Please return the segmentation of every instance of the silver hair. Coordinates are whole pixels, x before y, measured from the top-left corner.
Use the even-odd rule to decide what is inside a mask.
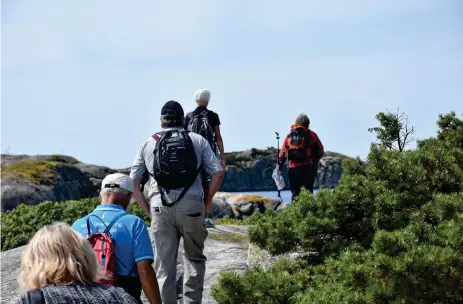
[[[199,89],[195,92],[195,100],[197,104],[205,104],[209,103],[211,95],[210,91],[206,89],[201,89],[203,88]]]
[[[130,192],[124,189],[118,188],[105,188],[100,191],[101,196],[102,195],[111,195],[113,193],[120,193],[126,195],[128,195]]]

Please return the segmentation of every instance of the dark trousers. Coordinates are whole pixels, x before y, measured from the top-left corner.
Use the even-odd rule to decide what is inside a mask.
[[[300,192],[302,187],[304,187],[312,193],[313,193],[313,186],[314,184],[316,171],[313,165],[302,165],[297,167],[291,168],[290,167],[288,171],[290,187],[292,194],[292,201],[298,196]]]
[[[125,292],[126,292],[136,299],[135,300],[139,303],[142,304],[141,297],[142,288],[140,280],[138,278],[131,276],[118,276],[118,282],[117,286],[123,288]]]

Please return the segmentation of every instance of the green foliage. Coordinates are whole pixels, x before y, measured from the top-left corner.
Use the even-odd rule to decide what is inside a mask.
[[[212,220],[215,225],[247,225],[250,223],[249,220],[250,217],[243,219],[230,218],[229,216],[225,216],[225,217]]]
[[[132,202],[127,209],[128,214],[129,213],[137,216],[144,220],[145,223],[147,227],[150,227],[151,223],[151,219],[149,217],[142,208],[140,208],[138,204],[136,202]]]
[[[99,203],[98,198],[86,198],[88,199],[74,200],[63,202],[44,202],[34,206],[22,204],[18,206],[10,212],[2,214],[1,219],[1,251],[7,250],[27,244],[28,240],[34,235],[37,230],[44,226],[52,223],[56,221],[62,221],[72,225],[78,219],[93,211]],[[136,203],[129,204],[128,212],[143,218],[149,228],[150,223],[150,219]]]
[[[246,225],[255,224],[261,217],[266,216],[258,212],[256,212],[251,215],[250,216],[243,219],[234,218],[230,218],[228,215],[221,218],[214,219],[213,222],[216,225]]]
[[[20,161],[9,164],[2,163],[1,168],[2,169],[1,176],[2,179],[10,177],[11,178],[18,181],[28,180],[35,184],[39,184],[52,185],[56,184],[56,174],[55,170],[56,166],[56,161],[32,160],[23,160],[25,161]]]
[[[282,254],[290,251],[301,250],[314,253],[318,258],[307,260],[307,265],[286,261],[284,266],[276,265],[267,270],[255,268],[242,275],[232,274],[223,275],[214,289],[213,296],[218,303],[455,303],[463,301],[463,140],[463,121],[452,114],[440,115],[438,136],[419,142],[416,150],[406,151],[373,144],[367,160],[351,159],[343,161],[343,175],[339,184],[332,192],[322,188],[315,197],[305,190],[290,206],[280,213],[271,212],[254,220],[249,227],[250,241],[273,254]],[[398,125],[381,123],[385,126],[385,134],[391,133]],[[305,274],[299,280],[293,280],[295,275],[290,270]],[[288,286],[297,282],[299,288]],[[273,294],[277,289],[282,295]]]
[[[269,271],[265,271],[259,268],[254,269],[245,273],[241,276],[233,272],[225,272],[221,274],[218,284],[212,287],[212,296],[221,303],[226,304],[238,303],[247,304],[267,304],[288,303],[291,297],[295,294],[307,288],[309,282],[308,277],[308,272],[306,269],[306,264],[302,261],[295,263],[285,259],[280,259]]]
[[[235,243],[248,244],[249,242],[248,236],[246,234],[226,232],[225,233],[219,232],[212,232],[207,236],[211,239],[215,239],[213,240],[228,242]]]
[[[369,128],[368,130],[371,132],[376,132],[379,146],[385,149],[389,150],[400,151],[400,152],[404,151],[406,146],[414,140],[410,137],[415,131],[413,127],[409,127],[408,122],[408,117],[404,113],[400,113],[398,111],[395,113],[388,112],[388,113],[381,112],[376,115],[376,119],[379,121],[380,125],[379,127]]]

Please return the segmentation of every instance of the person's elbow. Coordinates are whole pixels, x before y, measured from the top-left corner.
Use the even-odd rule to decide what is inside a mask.
[[[223,180],[224,176],[224,171],[222,170],[220,171],[219,171],[213,174],[211,178],[213,178],[218,181],[221,182]]]
[[[144,259],[137,262],[137,268],[140,276],[143,277],[149,276],[152,274],[151,270],[153,270],[152,267],[152,260],[150,259]]]

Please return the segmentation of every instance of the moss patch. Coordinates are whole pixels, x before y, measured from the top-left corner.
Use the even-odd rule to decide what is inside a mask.
[[[17,181],[28,180],[36,184],[52,185],[56,184],[56,174],[55,170],[56,166],[56,162],[52,161],[29,160],[8,164],[2,164],[1,166],[2,170],[1,175],[2,179],[9,177]]]
[[[51,155],[48,160],[50,161],[59,162],[60,162],[73,165],[79,163],[79,161],[73,157],[64,155],[58,155],[54,154],[56,155]]]
[[[230,218],[229,216],[224,216],[226,217],[215,219],[213,221],[214,225],[245,225],[249,224],[247,220],[249,218],[243,219]]]
[[[209,234],[209,238],[219,241],[232,242],[232,243],[249,244],[249,240],[247,235],[245,234],[231,233],[222,233],[210,232]]]

